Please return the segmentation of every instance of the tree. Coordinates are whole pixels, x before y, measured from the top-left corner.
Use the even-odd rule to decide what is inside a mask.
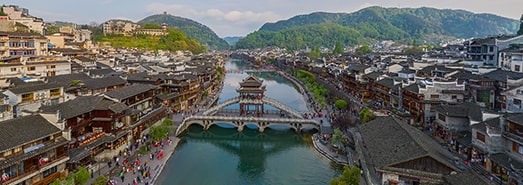
[[[106,176],[102,175],[103,176],[98,176],[93,184],[94,185],[106,185],[109,179]]]
[[[168,137],[167,136],[168,129],[165,125],[161,124],[162,125],[153,126],[150,128],[149,133],[151,133],[153,135],[153,139],[156,141],[160,141]]]
[[[311,59],[317,59],[321,57],[321,52],[318,47],[315,47],[309,52],[308,57]]]
[[[520,27],[517,33],[519,35],[523,35],[523,13],[520,19]]]
[[[367,122],[372,120],[375,119],[375,116],[370,109],[370,108],[367,107],[367,108],[362,109],[359,114],[360,119],[362,123],[367,123]]]
[[[49,184],[50,185],[62,185],[62,182],[58,179],[54,179],[56,180]]]
[[[161,123],[167,126],[171,126],[174,125],[174,121],[173,120],[169,118],[165,118],[163,122]]]
[[[335,145],[341,148],[341,144],[343,140],[343,134],[339,128],[335,128],[333,131],[333,136],[331,141],[333,145]]]
[[[369,46],[365,45],[363,46],[362,46],[356,49],[356,54],[361,56],[364,55],[371,53],[371,48]]]
[[[333,178],[330,183],[330,185],[359,185],[360,181],[360,170],[358,167],[354,166],[350,168],[348,166],[344,166],[344,169],[341,176],[337,178]]]
[[[343,53],[343,44],[342,46],[341,42],[336,42],[335,49],[334,47],[333,54],[337,55]]]
[[[345,100],[339,99],[335,101],[335,104],[334,104],[337,109],[342,110],[346,109],[348,108],[348,104]]]
[[[76,184],[84,184],[88,181],[90,177],[90,173],[85,167],[81,166],[79,166],[77,172],[76,170],[74,177],[75,175],[75,180]]]

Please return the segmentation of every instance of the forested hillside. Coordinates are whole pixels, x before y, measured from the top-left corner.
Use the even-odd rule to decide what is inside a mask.
[[[460,10],[425,8],[393,8],[369,7],[353,13],[329,13],[319,12],[306,15],[301,15],[274,23],[266,23],[257,31],[250,34],[236,44],[236,48],[243,48],[262,47],[283,44],[292,49],[298,49],[307,46],[331,46],[335,44],[329,42],[334,38],[342,38],[343,45],[364,44],[374,41],[383,40],[392,40],[404,43],[411,43],[414,39],[419,43],[437,44],[444,39],[458,38],[484,37],[489,35],[508,34],[515,34],[519,25],[519,21],[489,14],[475,14],[471,12]],[[318,37],[318,32],[325,33],[315,29],[331,30],[329,32]],[[355,35],[347,36],[348,32]]]
[[[167,14],[158,14],[154,15],[144,18],[137,23],[143,26],[146,24],[160,24],[166,23],[168,27],[174,27],[180,30],[184,33],[191,38],[198,40],[201,44],[205,45],[210,49],[228,49],[228,45],[226,41],[218,37],[215,32],[206,26],[190,19],[180,17]]]

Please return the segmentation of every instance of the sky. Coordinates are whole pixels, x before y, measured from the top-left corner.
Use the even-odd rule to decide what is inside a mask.
[[[337,12],[351,13],[366,7],[374,6],[408,8],[427,7],[442,9],[458,9],[470,11],[476,13],[488,13],[519,20],[523,12],[523,0],[7,0],[3,5],[17,5],[22,8],[29,8],[29,14],[36,17],[43,18],[45,22],[60,21],[74,22],[80,24],[100,24],[111,19],[124,19],[136,22],[148,16],[165,12],[172,15],[188,18],[208,26],[221,37],[230,36],[244,36],[259,29],[265,23],[288,19],[296,15],[308,14],[314,12]]]

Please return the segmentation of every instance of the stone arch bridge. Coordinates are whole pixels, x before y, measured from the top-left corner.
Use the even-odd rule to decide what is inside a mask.
[[[281,125],[289,127],[297,132],[300,132],[304,129],[314,129],[319,130],[321,125],[320,121],[313,119],[304,119],[303,113],[293,109],[281,103],[274,99],[266,97],[261,98],[262,102],[273,107],[277,108],[288,115],[287,117],[265,115],[261,117],[245,116],[229,116],[231,115],[224,116],[220,114],[221,116],[215,114],[221,111],[227,106],[239,103],[241,101],[245,102],[250,100],[240,100],[240,97],[236,97],[227,100],[206,110],[200,115],[195,115],[185,118],[175,132],[177,136],[183,133],[190,125],[195,124],[201,125],[205,131],[213,125],[220,123],[228,124],[236,127],[238,131],[242,131],[246,125],[252,125],[257,127],[260,132],[262,132],[267,128],[271,126]],[[256,102],[260,100],[252,100]]]

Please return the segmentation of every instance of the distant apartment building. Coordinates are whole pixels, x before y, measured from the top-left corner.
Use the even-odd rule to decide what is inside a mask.
[[[10,78],[31,78],[38,79],[44,77],[53,76],[71,73],[71,63],[68,61],[60,57],[42,57],[26,58],[22,59],[21,57],[13,57],[0,60],[0,87],[6,87],[10,85],[6,80]]]
[[[131,22],[121,21],[115,21],[111,20],[104,23],[103,24],[103,31],[104,35],[111,34],[122,34],[128,36],[133,35],[134,31],[139,28],[140,28],[140,25]]]
[[[34,17],[30,15],[28,9],[22,8],[18,8],[20,7],[16,6],[10,5],[12,6],[3,6],[1,7],[3,12],[7,15],[8,19],[6,24],[12,25],[9,27],[5,27],[4,29],[14,29],[12,30],[4,30],[2,29],[1,31],[21,31],[19,30],[14,30],[15,27],[20,27],[16,24],[20,24],[26,27],[27,27],[28,31],[32,31],[33,32],[42,34],[43,32],[44,24],[43,19]]]
[[[65,95],[63,85],[56,83],[30,82],[8,89],[2,93],[8,97],[11,105],[16,108],[15,113],[15,117],[16,117],[36,112],[42,105],[53,105],[58,104],[64,102]]]
[[[510,47],[511,44],[517,43],[523,41],[523,34],[518,36],[503,36],[484,38],[478,39],[474,39],[465,43],[465,47],[467,48],[467,56],[471,59],[477,61],[482,61],[486,65],[496,66],[499,67],[498,58],[499,51]]]
[[[149,35],[156,35],[154,36],[162,35],[166,35],[167,33],[167,27],[166,23],[162,24],[161,29],[147,29],[141,28],[141,26],[137,24],[131,22],[121,21],[111,21],[113,20],[103,23],[103,31],[104,35],[111,34],[122,34],[126,36],[142,34]]]
[[[501,69],[520,73],[523,73],[523,44],[514,44],[509,47],[509,48],[501,50],[499,54],[499,66]]]
[[[25,56],[29,56],[46,55],[48,52],[48,39],[40,34],[33,33],[11,32],[0,32],[0,57]]]
[[[48,39],[51,46],[51,47],[60,48],[64,48],[67,42],[68,43],[72,43],[75,39],[75,35],[73,34],[68,33],[64,33],[60,32],[62,33],[56,33],[49,35],[44,36]]]

